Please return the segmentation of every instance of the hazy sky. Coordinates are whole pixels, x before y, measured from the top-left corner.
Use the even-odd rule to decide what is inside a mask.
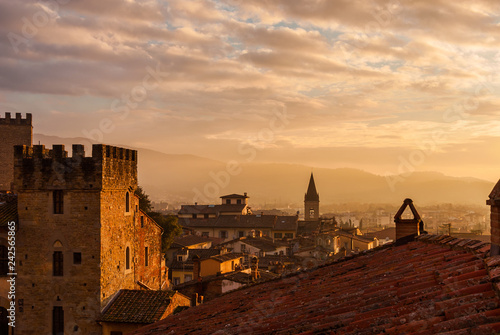
[[[291,162],[322,167],[354,167],[381,174],[433,169],[455,176],[471,176],[492,180],[500,179],[500,99],[499,94],[500,1],[456,1],[442,0],[400,1],[306,0],[173,0],[165,1],[63,0],[23,1],[0,0],[0,112],[33,112],[36,133],[69,137],[87,136],[104,143],[118,143],[159,150],[168,153],[188,153],[222,160]]]

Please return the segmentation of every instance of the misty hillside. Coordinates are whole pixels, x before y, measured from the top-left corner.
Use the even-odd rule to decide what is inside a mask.
[[[284,204],[301,205],[307,187],[311,171],[313,171],[321,203],[334,203],[358,202],[367,203],[392,203],[399,204],[405,198],[409,197],[422,205],[437,203],[456,203],[484,205],[488,195],[493,187],[493,183],[473,178],[459,178],[446,176],[437,172],[416,172],[408,176],[385,177],[354,169],[336,169],[312,168],[304,165],[290,164],[274,164],[256,163],[240,164],[228,170],[226,163],[192,155],[167,154],[147,149],[137,149],[139,153],[139,182],[153,200],[190,203],[197,201],[201,203],[209,202],[219,202],[218,197],[223,194],[248,192],[252,204]],[[34,134],[34,144],[39,142],[48,146],[55,144],[65,144],[68,151],[72,151],[70,145],[76,143],[86,144],[87,156],[91,152],[89,140],[82,138],[63,138]]]

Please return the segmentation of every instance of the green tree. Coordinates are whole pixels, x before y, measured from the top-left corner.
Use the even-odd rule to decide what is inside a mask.
[[[164,231],[162,235],[162,252],[166,253],[173,241],[176,236],[182,234],[182,227],[178,223],[178,218],[173,215],[164,215],[158,212],[152,211],[152,206],[151,201],[149,197],[141,186],[138,186],[135,193],[139,198],[139,208],[154,220],[158,225],[162,227]]]
[[[176,236],[182,235],[182,227],[178,223],[178,218],[173,215],[163,215],[157,212],[151,212],[147,214],[153,219],[154,219],[156,223],[162,227],[164,231],[162,235],[162,252],[166,253],[173,241]]]
[[[135,193],[139,198],[139,206],[140,210],[141,210],[149,215],[149,214],[152,210],[152,205],[148,195],[145,192],[141,186],[138,186],[135,192]]]

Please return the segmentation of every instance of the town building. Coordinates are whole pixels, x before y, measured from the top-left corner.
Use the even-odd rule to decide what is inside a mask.
[[[278,239],[286,238],[291,239],[296,237],[298,226],[298,215],[294,216],[282,216],[274,215],[252,214],[250,207],[248,205],[248,197],[245,192],[244,195],[232,194],[231,195],[221,196],[222,204],[218,205],[182,205],[178,213],[179,223],[182,227],[192,230],[195,234],[205,237],[219,238],[226,241],[256,233],[273,238]]]
[[[216,238],[211,238],[206,236],[202,236],[193,234],[186,234],[179,236],[175,237],[166,254],[167,264],[170,267],[172,263],[176,260],[176,256],[181,250],[186,249],[209,249],[218,244],[223,240]]]
[[[249,256],[258,256],[259,258],[263,257],[267,255],[288,255],[289,243],[281,240],[274,240],[268,237],[262,236],[247,236],[228,241],[221,245],[231,249],[235,252],[245,254],[246,260],[247,262]]]
[[[205,248],[199,249],[183,248],[175,251],[173,255],[173,259],[171,264],[169,267],[169,279],[174,286],[193,280],[194,276],[193,272],[194,266],[193,257],[198,257],[199,259],[203,259],[218,255],[224,252],[224,249],[216,248]]]
[[[29,146],[14,146],[14,190],[17,195],[18,229],[16,234],[17,286],[16,302],[18,307],[16,318],[16,334],[102,334],[102,328],[96,321],[101,317],[101,311],[121,289],[138,290],[157,290],[166,289],[166,269],[161,253],[161,228],[150,218],[138,209],[138,199],[134,194],[137,184],[137,151],[99,144],[92,147],[92,154],[86,157],[83,145],[73,145],[71,158],[63,145],[56,145],[50,150],[41,145]]]
[[[31,146],[33,139],[32,114],[28,113],[26,114],[26,118],[22,118],[21,113],[16,113],[15,119],[11,117],[11,113],[5,113],[5,117],[0,119],[0,183],[0,192],[11,191],[14,178],[14,145],[24,145]]]
[[[178,218],[186,221],[200,219],[211,219],[226,215],[247,215],[251,214],[251,210],[248,204],[248,197],[246,192],[244,195],[232,194],[219,197],[222,199],[222,203],[218,205],[199,205],[196,203],[193,205],[181,205],[181,208],[178,213]]]

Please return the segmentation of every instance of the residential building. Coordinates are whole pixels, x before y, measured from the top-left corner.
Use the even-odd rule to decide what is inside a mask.
[[[274,237],[275,232],[279,236],[293,238],[296,236],[298,224],[298,216],[285,216],[263,215],[258,214],[256,215],[221,215],[216,218],[202,219],[195,219],[197,220],[179,218],[179,222],[182,226],[191,228],[199,235],[209,237],[215,237],[226,241],[260,232],[263,236]]]
[[[244,195],[233,194],[229,195],[221,196],[222,204],[218,205],[199,205],[196,203],[193,205],[181,205],[181,208],[178,213],[179,219],[184,219],[185,221],[201,219],[211,219],[216,218],[222,215],[246,215],[251,214],[251,210],[248,204],[248,197],[246,192]]]
[[[257,256],[260,258],[269,255],[287,255],[287,251],[289,244],[285,241],[278,240],[274,240],[268,237],[252,236],[246,236],[229,241],[222,244],[224,246],[236,252],[244,254],[248,259],[248,255]]]
[[[243,255],[239,253],[224,253],[212,256],[208,258],[198,260],[200,261],[199,270],[199,276],[203,277],[216,275],[219,274],[223,274],[240,270],[242,270],[244,265],[243,259]]]
[[[174,260],[177,253],[182,249],[208,249],[215,245],[220,243],[221,239],[191,234],[188,234],[175,237],[166,254],[167,261],[167,265],[170,266]]]
[[[221,254],[225,250],[220,248],[198,249],[183,248],[177,250],[173,255],[173,260],[169,268],[169,278],[173,285],[177,285],[185,283],[190,281],[194,279],[193,269],[194,269],[193,257],[197,257],[200,259],[204,259],[213,256]]]

